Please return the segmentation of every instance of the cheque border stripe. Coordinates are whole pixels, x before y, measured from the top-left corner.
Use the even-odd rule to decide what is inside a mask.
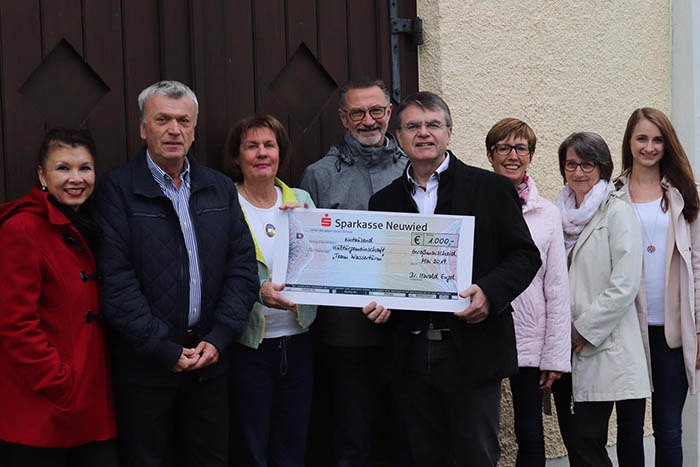
[[[287,284],[286,290],[291,292],[296,291],[312,290],[315,292],[321,292],[337,294],[356,295],[381,295],[397,297],[422,298],[456,300],[460,299],[457,292],[443,292],[394,289],[366,288],[344,287],[323,286],[306,284]]]

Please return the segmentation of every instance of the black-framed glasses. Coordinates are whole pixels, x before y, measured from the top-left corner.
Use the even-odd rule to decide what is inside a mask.
[[[591,173],[595,168],[597,164],[593,161],[588,161],[576,162],[572,160],[567,160],[564,165],[565,171],[574,173],[579,166],[582,172],[587,173]]]
[[[389,106],[375,106],[368,109],[367,110],[355,108],[353,109],[341,109],[352,121],[357,122],[362,121],[367,113],[374,119],[376,120],[380,119],[384,117]]]
[[[492,147],[492,151],[496,152],[502,156],[508,156],[513,149],[515,152],[518,156],[525,156],[530,154],[530,150],[528,146],[520,144],[518,145],[501,144],[497,144]]]
[[[425,122],[410,122],[404,125],[401,125],[401,128],[410,133],[414,133],[420,130],[424,125],[427,131],[438,131],[446,127],[445,124],[437,120]]]

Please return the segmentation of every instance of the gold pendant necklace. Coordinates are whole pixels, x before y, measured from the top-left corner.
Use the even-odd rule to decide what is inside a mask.
[[[640,225],[642,229],[643,236],[646,240],[648,244],[646,249],[651,255],[657,250],[653,243],[653,238],[655,237],[655,233],[657,225],[658,217],[661,210],[661,202],[663,199],[663,195],[659,202],[659,207],[658,207],[654,223],[654,225],[651,238],[648,235],[645,226],[637,206],[637,203],[632,203],[636,212]]]

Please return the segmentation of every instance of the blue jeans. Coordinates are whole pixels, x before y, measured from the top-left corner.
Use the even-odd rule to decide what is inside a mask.
[[[630,399],[615,402],[615,408],[617,416],[617,441],[616,450],[620,467],[633,467],[644,466],[645,462],[644,455],[643,438],[644,414],[645,416],[646,399]],[[655,464],[660,466],[664,464]]]
[[[652,395],[652,420],[655,442],[655,461],[657,466],[680,467],[683,459],[681,439],[682,429],[682,412],[688,389],[682,352],[681,348],[673,349],[669,348],[665,338],[663,326],[649,326],[649,334],[652,376],[654,391]]]
[[[262,342],[257,350],[236,343],[233,348],[230,374],[231,388],[231,414],[232,426],[230,459],[232,466],[267,467],[304,467],[304,460],[312,395],[313,370],[311,337],[309,331],[298,335],[267,339]]]
[[[514,426],[518,450],[516,461],[516,467],[529,467],[534,466],[541,467],[545,466],[545,451],[543,431],[542,402],[543,393],[539,386],[540,369],[529,367],[520,367],[517,374],[510,377],[510,385],[513,398],[514,418]]]

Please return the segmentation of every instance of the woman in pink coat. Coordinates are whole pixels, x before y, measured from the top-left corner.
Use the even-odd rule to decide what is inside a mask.
[[[109,364],[100,315],[96,267],[91,251],[100,238],[99,229],[84,205],[92,193],[95,180],[94,161],[95,145],[86,130],[49,130],[40,151],[37,171],[39,182],[29,195],[0,207],[0,357],[0,440],[5,441],[2,466],[65,467],[96,465],[110,467],[117,466],[115,439],[116,427]]]
[[[519,372],[510,379],[514,407],[516,440],[518,444],[516,466],[545,466],[545,456],[542,417],[542,390],[551,388],[552,383],[560,377],[561,373],[570,371],[570,323],[569,292],[566,257],[559,211],[552,203],[540,196],[533,179],[526,172],[534,156],[536,143],[535,133],[526,123],[514,118],[506,118],[495,124],[486,136],[487,156],[495,172],[508,177],[513,183],[522,201],[523,215],[541,255],[542,265],[532,283],[513,303]]]

